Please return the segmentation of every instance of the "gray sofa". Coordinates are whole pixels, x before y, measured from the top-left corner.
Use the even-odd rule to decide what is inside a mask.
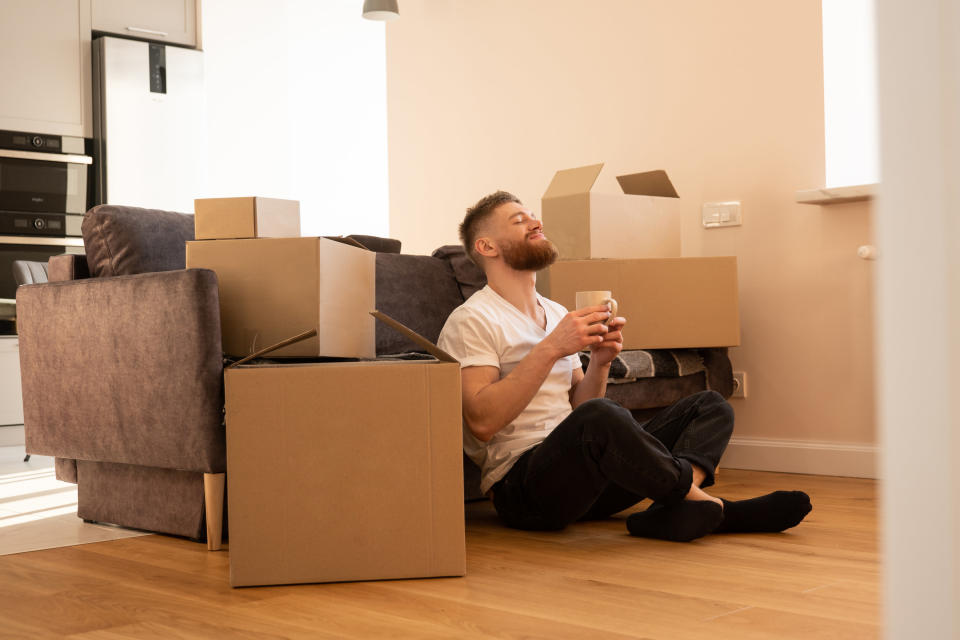
[[[19,287],[17,300],[27,453],[55,456],[57,478],[78,483],[78,515],[84,519],[200,539],[207,537],[207,527],[224,512],[215,483],[226,471],[219,305],[216,275],[207,269],[185,269],[185,241],[193,239],[193,216],[169,212],[103,205],[87,212],[82,227],[87,256],[65,255],[50,259],[47,283]],[[379,309],[435,342],[448,314],[485,283],[483,275],[458,246],[441,247],[430,256],[401,254],[399,241],[365,236],[351,237],[376,252],[376,303]],[[704,366],[693,374],[649,377],[611,386],[610,394],[640,418],[692,392],[712,387],[728,397],[732,392],[732,375],[725,349],[698,352]],[[376,330],[377,355],[395,355],[417,350],[417,346],[382,324]],[[479,471],[465,458],[465,498],[479,498]]]

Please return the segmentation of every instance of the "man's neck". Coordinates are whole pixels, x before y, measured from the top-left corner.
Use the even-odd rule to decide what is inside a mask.
[[[495,292],[514,306],[523,313],[539,323],[540,315],[536,292],[536,271],[518,271],[499,263],[491,266],[487,273],[488,284]]]

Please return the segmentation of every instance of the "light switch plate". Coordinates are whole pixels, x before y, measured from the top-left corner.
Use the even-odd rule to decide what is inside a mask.
[[[730,201],[726,202],[703,203],[702,208],[702,223],[705,228],[709,228],[729,226],[737,226],[742,224],[741,213],[741,205],[739,201]]]

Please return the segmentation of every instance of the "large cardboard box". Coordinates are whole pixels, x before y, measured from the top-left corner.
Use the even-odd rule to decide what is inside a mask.
[[[465,575],[465,563],[460,376],[459,364],[451,361],[393,361],[237,366],[225,371],[230,573],[232,586],[241,586]]]
[[[186,264],[187,268],[205,268],[214,270],[218,278],[223,349],[226,354],[241,357],[309,329],[318,329],[318,336],[278,349],[273,355],[277,357],[321,357],[375,358],[375,321],[369,314],[375,307],[375,253],[330,239],[311,237],[191,241],[186,244]]]
[[[737,267],[737,257],[691,257],[657,259],[559,261],[538,275],[538,288],[541,293],[573,310],[577,291],[610,290],[619,304],[619,315],[628,319],[624,331],[624,349],[697,348],[735,346],[740,344]]]
[[[665,171],[661,170],[617,176],[623,194],[593,192],[592,188],[604,165],[594,165],[558,171],[542,197],[542,218],[546,235],[558,248],[561,259],[679,257],[681,253],[681,219],[678,195]]]
[[[195,199],[195,236],[196,240],[211,239],[258,238],[277,237],[300,237],[299,201],[258,197],[234,197],[232,198],[213,198]]]

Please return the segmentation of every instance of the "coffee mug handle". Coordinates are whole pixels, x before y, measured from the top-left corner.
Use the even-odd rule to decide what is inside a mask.
[[[609,305],[611,312],[611,317],[616,317],[618,312],[618,304],[616,300],[612,298],[608,298],[603,301],[603,303]]]

